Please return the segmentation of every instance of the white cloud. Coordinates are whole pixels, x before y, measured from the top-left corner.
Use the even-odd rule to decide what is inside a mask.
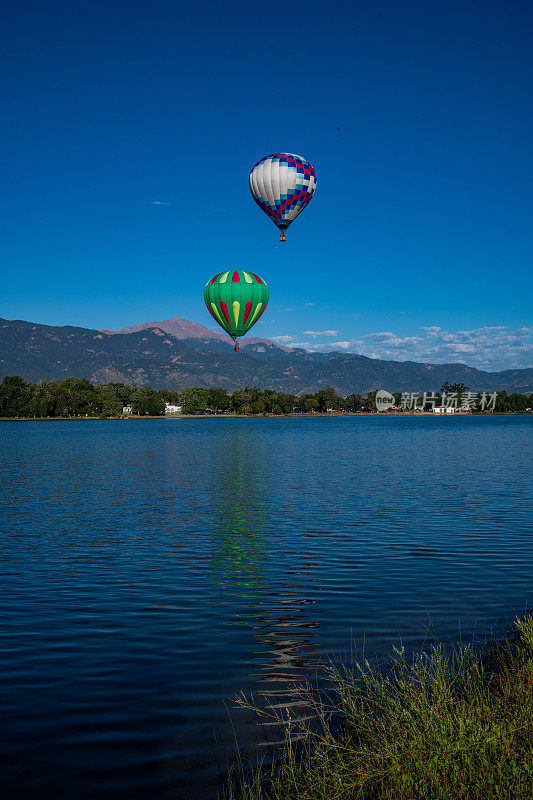
[[[305,341],[296,343],[292,340],[290,347],[300,347],[315,352],[323,352],[342,351],[387,360],[439,363],[462,362],[471,366],[494,371],[517,368],[533,367],[533,327],[524,327],[514,330],[510,329],[505,326],[484,326],[476,329],[451,332],[443,330],[440,326],[433,325],[420,328],[420,335],[402,336],[390,331],[379,332],[367,334],[363,338],[323,343]],[[324,335],[332,335],[336,332],[316,332],[306,331],[305,335],[313,338]]]
[[[277,335],[279,336],[274,336],[270,337],[272,340],[280,344],[287,344],[294,341],[296,338],[296,336],[286,335]]]
[[[395,334],[391,332],[378,332],[365,335],[365,338],[377,341],[382,340],[387,340],[391,338],[391,337],[395,337]]]
[[[304,335],[313,337],[314,338],[321,336],[334,337],[339,335],[339,331],[335,330],[327,330],[323,331],[304,331]]]
[[[313,302],[307,302],[303,305],[310,307],[310,306],[314,306],[316,304]]]
[[[168,201],[158,201],[160,200],[152,201],[154,200],[150,201],[152,205],[159,206],[169,206],[172,204]]]

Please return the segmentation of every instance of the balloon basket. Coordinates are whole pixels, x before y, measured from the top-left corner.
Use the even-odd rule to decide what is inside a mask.
[[[280,242],[284,242],[286,241],[286,237],[284,233],[283,232],[280,236]]]

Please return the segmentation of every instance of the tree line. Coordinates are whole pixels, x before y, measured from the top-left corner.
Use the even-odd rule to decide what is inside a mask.
[[[246,387],[229,394],[225,389],[189,387],[179,390],[162,389],[118,383],[92,384],[89,380],[73,378],[32,383],[17,376],[5,376],[0,387],[0,416],[37,418],[90,416],[113,417],[122,415],[124,406],[130,406],[133,414],[144,416],[159,416],[165,414],[165,402],[180,406],[182,414],[229,413],[254,415],[263,414],[283,415],[292,413],[359,412],[376,411],[373,391],[366,395],[354,394],[341,398],[331,386],[311,394],[297,395]],[[497,396],[495,412],[521,412],[530,410],[533,400],[529,395],[501,392]],[[397,408],[401,405],[401,393],[394,393]],[[453,389],[456,385],[444,384],[443,391]],[[460,384],[459,393],[468,388]],[[478,403],[474,410],[481,409]]]

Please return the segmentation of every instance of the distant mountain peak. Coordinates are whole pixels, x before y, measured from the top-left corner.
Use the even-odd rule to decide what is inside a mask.
[[[156,328],[179,339],[185,339],[198,338],[206,340],[220,340],[227,341],[228,337],[222,334],[215,332],[203,325],[180,318],[171,318],[168,319],[150,322],[144,322],[125,327],[115,331],[111,330],[105,330],[101,332],[112,335],[115,334],[126,334],[138,332],[149,329]]]
[[[170,318],[170,319],[148,322],[139,323],[116,330],[102,330],[102,332],[110,335],[135,333],[145,330],[156,328],[178,339],[200,339],[204,341],[216,340],[231,343],[231,338],[226,334],[219,333],[212,330],[201,324],[195,323],[183,318]],[[241,346],[245,347],[249,345],[261,343],[287,351],[292,349],[284,347],[271,340],[254,337],[247,337],[242,340]]]

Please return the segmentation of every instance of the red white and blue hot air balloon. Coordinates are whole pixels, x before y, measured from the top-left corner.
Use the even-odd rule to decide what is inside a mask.
[[[316,174],[311,164],[304,157],[290,153],[276,153],[264,157],[255,164],[250,174],[249,183],[252,196],[261,209],[272,219],[281,232],[280,241],[286,241],[285,231],[292,222],[308,204],[314,193],[317,183]]]

